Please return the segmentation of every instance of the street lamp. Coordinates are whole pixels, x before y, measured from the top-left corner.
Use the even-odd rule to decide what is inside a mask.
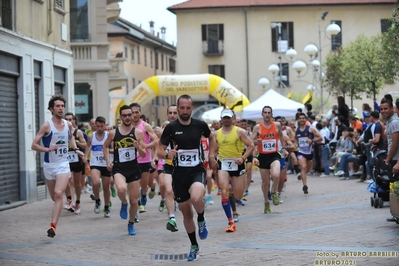
[[[318,27],[319,41],[318,46],[313,44],[309,44],[304,48],[304,52],[308,54],[310,58],[310,65],[313,69],[313,76],[318,70],[318,77],[320,84],[321,109],[321,113],[324,113],[323,85],[323,77],[322,66],[323,68],[322,59],[322,43],[321,38],[322,34],[321,25],[321,20],[323,21],[329,12],[324,12],[321,17],[321,18],[318,22]],[[341,29],[337,24],[332,23],[325,29],[325,33],[328,39],[332,36],[334,36],[340,33]],[[296,70],[299,77],[305,69],[307,72],[307,65],[303,60],[299,60],[294,63],[292,67]],[[317,57],[320,60],[316,60]]]

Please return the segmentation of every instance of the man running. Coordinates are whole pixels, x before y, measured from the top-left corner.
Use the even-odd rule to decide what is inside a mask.
[[[146,156],[146,151],[144,147],[144,135],[142,131],[133,127],[132,122],[132,112],[130,107],[125,105],[120,108],[120,117],[122,124],[114,130],[109,133],[107,138],[103,145],[103,151],[108,170],[112,172],[118,196],[122,203],[121,205],[120,216],[123,220],[129,218],[128,229],[129,235],[135,235],[136,233],[134,226],[134,219],[138,209],[138,202],[141,173],[140,172],[137,161],[137,155],[144,157]],[[113,141],[114,153],[114,162],[110,161],[108,148]],[[130,204],[129,212],[129,216],[127,211],[128,204],[126,198],[126,183],[128,190],[128,196]]]
[[[211,150],[215,143],[215,139],[206,123],[191,117],[193,106],[192,98],[188,95],[182,95],[177,99],[178,120],[172,122],[165,127],[160,140],[160,149],[158,149],[158,157],[166,159],[173,158],[173,162],[174,170],[172,174],[172,181],[175,198],[183,215],[185,228],[191,243],[190,251],[187,257],[188,261],[196,260],[200,248],[197,242],[195,231],[196,227],[193,218],[193,206],[197,214],[198,232],[200,239],[206,239],[208,235],[208,231],[204,214],[205,205],[202,199],[204,194],[205,170],[202,163],[201,144],[201,136],[209,137]],[[216,162],[214,158],[209,158],[210,162],[211,168],[216,168]],[[167,147],[172,141],[176,145],[167,152],[165,151]]]
[[[311,126],[306,124],[307,118],[305,114],[301,113],[298,117],[298,127],[296,131],[296,137],[298,149],[298,158],[301,169],[301,177],[303,185],[303,189],[304,194],[308,194],[307,177],[307,173],[312,169],[313,157],[313,144],[322,141],[322,138],[318,132],[315,128]]]
[[[56,229],[57,225],[63,205],[63,194],[71,176],[69,162],[67,158],[68,154],[68,141],[71,146],[78,156],[82,157],[83,153],[78,148],[76,144],[75,139],[72,134],[72,124],[63,119],[63,115],[66,101],[62,95],[53,95],[48,104],[48,110],[50,110],[52,114],[52,118],[47,121],[42,125],[33,141],[31,148],[38,152],[45,152],[43,167],[43,171],[46,179],[46,183],[52,199],[54,203],[52,211],[52,221],[47,232],[48,237],[54,237],[56,234]],[[43,146],[39,145],[42,139]]]
[[[107,164],[104,156],[103,147],[104,143],[108,137],[109,132],[105,130],[106,119],[100,116],[95,119],[96,131],[91,134],[88,138],[87,149],[91,154],[90,167],[91,171],[92,187],[95,199],[94,213],[99,214],[100,210],[101,202],[99,192],[100,194],[100,181],[102,182],[104,202],[104,217],[109,218],[110,216],[110,211],[109,207],[110,199],[110,186],[111,172],[107,168]],[[87,156],[86,154],[83,161],[87,161]]]
[[[254,126],[252,134],[252,138],[257,144],[257,149],[258,155],[254,154],[253,163],[259,167],[262,181],[262,190],[264,198],[264,213],[267,214],[271,213],[268,195],[270,188],[270,178],[273,182],[271,192],[272,200],[274,205],[279,205],[279,201],[277,193],[277,187],[279,183],[280,173],[280,161],[281,157],[279,153],[279,149],[278,145],[279,141],[283,139],[281,127],[280,123],[272,121],[273,115],[271,106],[265,106],[262,110],[263,121]]]
[[[245,160],[253,153],[254,145],[248,136],[246,130],[233,125],[233,121],[235,116],[233,111],[229,109],[224,109],[221,113],[222,128],[216,131],[216,144],[210,152],[209,155],[210,158],[215,158],[217,149],[218,151],[218,166],[219,188],[221,188],[221,203],[228,220],[228,225],[225,231],[228,232],[236,232],[236,226],[233,219],[229,197],[229,187],[231,182],[234,198],[239,200],[242,196],[245,189],[245,178],[244,174],[245,168]],[[244,154],[243,153],[246,145],[246,150]]]

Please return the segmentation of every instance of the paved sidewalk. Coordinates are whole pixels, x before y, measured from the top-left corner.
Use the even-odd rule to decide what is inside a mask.
[[[241,218],[234,233],[224,233],[227,221],[220,203],[220,197],[213,192],[215,204],[206,209],[205,214],[208,223],[209,235],[206,240],[198,240],[201,248],[199,259],[193,263],[200,265],[372,265],[395,266],[399,265],[399,225],[384,221],[390,215],[388,203],[382,209],[376,209],[370,206],[371,193],[366,190],[368,183],[356,183],[354,179],[342,181],[335,177],[308,177],[309,195],[303,195],[302,184],[294,175],[290,175],[287,184],[287,191],[282,194],[283,203],[278,206],[271,205],[272,214],[263,214],[263,198],[259,173],[255,170],[246,206],[237,206]],[[147,202],[147,213],[140,214],[140,223],[135,225],[137,236],[129,236],[127,232],[127,220],[122,220],[119,216],[120,201],[116,198],[112,198],[111,218],[107,219],[103,217],[103,213],[97,214],[93,212],[94,202],[89,198],[89,194],[83,194],[82,199],[82,212],[78,215],[63,210],[54,239],[48,238],[46,232],[50,223],[52,200],[47,200],[0,212],[0,265],[169,265],[178,265],[186,263],[185,257],[190,245],[183,224],[181,213],[177,211],[178,232],[172,233],[165,228],[168,217],[166,211],[159,213],[158,208],[160,195]],[[332,261],[337,256],[338,260]]]

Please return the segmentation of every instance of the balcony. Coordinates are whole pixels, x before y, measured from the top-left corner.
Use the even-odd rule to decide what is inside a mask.
[[[119,17],[121,10],[118,3],[115,3],[107,5],[106,12],[107,19],[107,23],[115,22]]]
[[[86,72],[109,71],[111,68],[107,54],[109,43],[107,42],[85,42],[81,43],[71,43],[71,49],[73,53],[74,69],[77,72]]]
[[[119,88],[126,85],[128,78],[124,70],[124,62],[127,60],[124,58],[120,58],[116,57],[114,58],[110,58],[110,61],[111,69],[109,73],[109,91],[111,91]]]
[[[223,45],[224,45],[223,41],[219,40],[206,40],[208,41],[203,41],[202,45],[203,49],[203,54],[206,56],[222,56],[224,53],[224,49]]]

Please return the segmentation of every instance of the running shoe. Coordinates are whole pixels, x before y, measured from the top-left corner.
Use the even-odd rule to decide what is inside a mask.
[[[155,194],[155,190],[153,190],[151,189],[149,193],[149,198],[152,199],[154,198]]]
[[[170,218],[169,221],[168,221],[166,226],[167,230],[172,231],[170,232],[174,232],[178,231],[178,229],[175,219]]]
[[[308,187],[309,186],[305,185],[304,184],[303,189],[304,194],[308,194]]]
[[[276,192],[272,193],[271,194],[273,203],[275,206],[279,205],[280,201],[279,203],[279,199],[278,196]]]
[[[141,197],[140,200],[141,204],[145,206],[147,203],[147,196],[145,193],[143,196],[142,191],[140,188],[140,193]]]
[[[139,213],[143,213],[147,211],[145,206],[144,205],[140,205],[139,208]]]
[[[282,204],[283,202],[283,200],[281,198],[281,193],[279,192],[276,194],[278,195],[279,203]]]
[[[197,260],[198,254],[198,253],[200,249],[197,245],[192,245],[190,248],[189,254],[187,256],[187,261],[193,261]]]
[[[233,214],[233,219],[234,223],[240,222],[239,221],[239,214]]]
[[[75,214],[79,214],[81,211],[80,204],[76,203],[73,207],[73,210]]]
[[[270,200],[272,200],[272,196],[270,191],[268,191],[268,200],[272,201]]]
[[[245,204],[240,200],[236,200],[236,203],[241,206],[245,206]]]
[[[247,189],[244,194],[246,196],[250,195],[249,194],[249,193],[248,189]]]
[[[120,216],[123,219],[127,219],[128,214],[127,211],[128,204],[125,204],[121,203]]]
[[[105,209],[104,212],[104,217],[106,218],[110,218],[110,210],[109,209]]]
[[[71,209],[73,204],[72,201],[73,200],[67,199],[66,204],[65,202],[64,209],[71,211],[69,210]]]
[[[139,223],[139,216],[136,212],[135,219],[134,223],[135,221],[135,223]]]
[[[56,226],[52,223],[51,222],[50,227],[47,231],[47,233],[48,237],[54,238],[53,237],[57,234],[55,233],[56,231]]]
[[[244,193],[242,197],[242,201],[247,201],[246,194]]]
[[[100,212],[101,200],[98,204],[96,201],[94,209],[94,213],[99,214],[97,213],[101,213]]]
[[[266,214],[270,214],[271,212],[270,207],[270,203],[268,202],[266,203],[264,203],[264,213]]]
[[[344,171],[340,170],[339,170],[333,174],[336,176],[340,176],[344,175]]]
[[[208,230],[206,224],[206,220],[205,220],[201,222],[198,222],[198,234],[201,240],[203,240],[207,238],[208,234]]]
[[[112,197],[116,197],[117,196],[117,192],[114,185],[112,186],[111,187],[111,193]]]
[[[214,201],[213,200],[212,195],[208,194],[207,197],[207,201],[209,205],[214,205]]]
[[[96,200],[94,194],[91,194],[90,197],[94,202]]]
[[[129,235],[136,235],[136,232],[134,228],[134,224],[130,223],[128,223],[128,231]]]
[[[302,179],[301,173],[298,173],[297,175],[297,179],[299,180],[303,180]]]
[[[234,222],[230,222],[225,230],[225,231],[229,233],[230,232],[235,232],[236,230],[236,226]]]
[[[159,207],[158,208],[159,212],[163,212],[165,207],[165,200],[161,200],[160,203]]]

